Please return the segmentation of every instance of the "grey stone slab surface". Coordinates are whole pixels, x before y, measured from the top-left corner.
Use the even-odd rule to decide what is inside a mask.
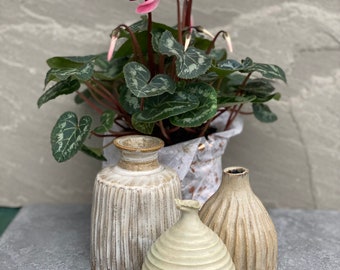
[[[89,257],[90,241],[90,205],[32,205],[23,208],[0,239],[0,270],[7,270],[77,270],[90,269]],[[316,210],[294,210],[272,209],[270,213],[277,229],[279,242],[279,270],[313,270],[340,269],[340,212],[336,211]]]
[[[62,205],[58,206],[54,205],[33,205],[22,208],[16,217],[2,236],[0,240],[0,270],[16,269],[25,270],[45,270],[90,269],[90,264],[89,260],[90,254],[90,205]]]

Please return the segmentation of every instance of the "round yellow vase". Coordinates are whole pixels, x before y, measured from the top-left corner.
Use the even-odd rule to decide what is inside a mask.
[[[181,210],[181,217],[178,222],[159,237],[148,252],[143,265],[142,270],[187,270],[191,269],[200,270],[235,270],[234,265],[226,247],[218,236],[210,229],[202,223],[198,215],[198,211],[200,207],[200,202],[192,200],[176,200],[177,207]]]

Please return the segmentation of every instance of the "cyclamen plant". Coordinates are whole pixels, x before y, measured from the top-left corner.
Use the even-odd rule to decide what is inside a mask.
[[[273,122],[278,118],[265,103],[272,99],[280,100],[280,93],[274,92],[273,79],[286,80],[284,71],[278,65],[257,63],[248,57],[239,62],[228,57],[227,49],[232,52],[231,40],[228,32],[222,30],[214,35],[201,26],[192,25],[192,0],[184,0],[182,4],[177,0],[177,25],[173,27],[153,21],[152,14],[161,0],[147,0],[137,6],[136,12],[143,15],[139,21],[131,25],[120,24],[112,31],[110,45],[108,53],[74,57],[54,57],[47,60],[49,67],[45,80],[45,88],[48,88],[38,100],[38,107],[59,96],[76,93],[75,103],[85,102],[100,115],[101,126],[91,128],[92,120],[91,116],[82,116],[79,121],[76,113],[68,112],[61,115],[51,133],[52,154],[58,162],[66,161],[75,155],[78,151],[82,151],[98,159],[105,160],[102,150],[85,145],[86,139],[91,135],[102,137],[110,136],[115,137],[131,134],[146,134],[162,138],[167,145],[210,134],[215,131],[210,125],[213,120],[228,111],[230,115],[225,123],[225,130],[229,129],[236,116],[243,113],[242,108],[247,103],[252,104],[252,113],[261,122]],[[226,48],[215,48],[215,42],[220,37],[226,41]],[[118,131],[111,130],[114,124],[122,130]],[[51,80],[56,83],[49,87]]]

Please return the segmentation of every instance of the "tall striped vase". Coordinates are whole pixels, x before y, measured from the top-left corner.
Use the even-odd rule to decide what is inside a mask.
[[[116,138],[113,143],[121,152],[121,157],[117,165],[107,167],[100,171],[95,179],[91,219],[91,270],[140,270],[147,252],[155,240],[178,220],[180,213],[173,203],[175,199],[181,197],[180,181],[175,171],[158,163],[158,151],[164,144],[162,140],[150,136],[134,135]]]
[[[276,231],[270,216],[261,202],[251,189],[249,182],[249,172],[246,168],[238,167],[229,167],[224,170],[221,185],[215,194],[204,204],[199,213],[201,220],[216,233],[218,234],[227,247],[235,265],[236,270],[273,270],[277,268],[277,236]]]

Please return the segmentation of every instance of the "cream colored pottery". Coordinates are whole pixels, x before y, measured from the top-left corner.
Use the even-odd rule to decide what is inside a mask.
[[[152,244],[160,235],[177,221],[180,215],[180,211],[173,204],[174,199],[181,196],[179,179],[175,171],[158,163],[158,151],[164,144],[162,140],[153,137],[136,135],[122,137],[115,139],[114,144],[121,152],[121,157],[117,165],[107,167],[98,173],[95,181],[91,219],[91,264],[92,270],[140,270],[145,256]]]
[[[234,261],[237,270],[272,270],[277,268],[277,236],[276,231],[270,216],[261,202],[251,189],[249,182],[249,172],[246,168],[238,167],[228,167],[223,172],[222,183],[217,191],[203,206],[199,213],[201,220],[213,230],[217,233],[226,245]]]
[[[211,123],[211,127],[216,129],[216,133],[211,134],[206,137],[202,137],[164,147],[159,152],[159,159],[161,163],[176,170],[181,181],[182,194],[182,198],[196,200],[203,203],[216,192],[222,178],[222,157],[227,147],[229,140],[233,137],[241,133],[243,126],[243,121],[242,117],[237,117],[234,121],[230,129],[224,131],[225,124],[229,116],[229,112],[225,112]],[[104,164],[105,166],[117,163],[118,155],[114,154],[119,150],[111,145],[110,147],[104,147],[104,153],[107,160]],[[103,144],[107,145],[112,138],[108,137],[103,139]],[[120,127],[114,125],[112,130],[121,131]]]
[[[181,217],[177,223],[160,236],[152,246],[145,259],[142,270],[186,270],[190,269],[201,270],[228,270],[235,269],[231,258],[226,247],[218,236],[210,229],[202,223],[198,215],[198,210],[201,204],[197,201],[191,200],[176,200],[177,207],[181,210]]]

